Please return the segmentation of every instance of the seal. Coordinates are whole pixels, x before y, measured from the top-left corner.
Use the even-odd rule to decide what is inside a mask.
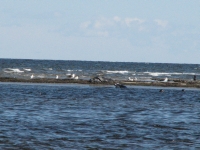
[[[119,83],[115,83],[117,84],[114,84],[116,88],[126,88],[126,86]]]
[[[194,75],[193,80],[196,81],[196,75]]]
[[[159,92],[164,92],[163,88],[162,90],[161,88]]]

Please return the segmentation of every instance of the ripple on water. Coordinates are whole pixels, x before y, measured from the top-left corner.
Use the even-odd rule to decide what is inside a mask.
[[[165,89],[165,92],[159,94],[158,89],[130,88],[126,90],[119,90],[112,87],[105,88],[101,87],[63,86],[27,85],[8,85],[0,86],[1,93],[0,94],[0,120],[1,124],[0,139],[0,148],[5,149],[63,149],[67,148],[72,149],[159,149],[177,149],[199,148],[200,123],[199,119],[200,113],[199,91],[192,90],[180,93],[175,89]]]

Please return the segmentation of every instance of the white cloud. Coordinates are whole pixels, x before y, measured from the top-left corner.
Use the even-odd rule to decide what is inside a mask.
[[[130,27],[133,22],[138,22],[136,23],[141,24],[145,22],[146,21],[138,18],[125,18],[124,20],[126,25],[129,27]]]
[[[97,20],[94,25],[94,28],[99,29],[106,27],[109,27],[113,25],[113,24],[112,20],[105,18],[101,18]]]
[[[166,28],[168,24],[168,21],[164,20],[156,19],[154,21],[158,24],[156,25],[163,27],[161,28]]]
[[[113,19],[114,21],[119,22],[121,21],[121,18],[117,16],[116,15]]]
[[[141,24],[145,22],[145,20],[137,18],[134,18],[134,21],[139,22],[137,23]]]
[[[125,20],[124,20],[126,25],[129,27],[131,26],[131,23],[135,20],[132,18],[125,18]]]
[[[88,21],[81,23],[80,27],[83,29],[84,29],[88,28],[91,23],[91,21]]]
[[[112,17],[114,18],[108,18],[104,17],[98,18],[95,20],[87,21],[83,22],[80,24],[80,28],[84,34],[84,35],[89,36],[94,36],[107,37],[111,35],[119,35],[120,33],[123,35],[124,35],[124,31],[122,34],[120,29],[121,28],[126,31],[127,31],[126,28],[128,29],[128,27],[134,27],[133,29],[135,32],[135,29],[139,31],[145,31],[146,29],[146,28],[143,23],[145,22],[145,20],[137,18],[138,17],[132,18],[121,18],[117,16]]]

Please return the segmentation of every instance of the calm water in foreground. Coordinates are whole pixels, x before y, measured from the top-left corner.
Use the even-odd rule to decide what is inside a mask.
[[[94,86],[70,84],[66,85],[62,84],[29,84],[7,83],[0,83],[0,120],[1,124],[0,135],[0,149],[61,149],[124,149],[122,150],[140,149],[200,149],[200,90],[189,88],[182,92],[180,88],[164,88],[164,92],[159,92],[159,87],[137,87],[131,86],[125,89],[119,89],[112,86]]]

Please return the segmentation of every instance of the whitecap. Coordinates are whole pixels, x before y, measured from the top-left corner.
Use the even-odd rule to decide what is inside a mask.
[[[71,70],[69,69],[66,71],[71,72],[81,72],[82,70],[81,69],[77,70]]]
[[[36,77],[41,78],[45,78],[45,75],[39,75]]]
[[[117,73],[124,74],[130,72],[128,71],[107,71],[109,70],[105,71],[110,74]]]
[[[182,73],[185,75],[196,75],[196,73]]]
[[[177,75],[181,75],[183,73],[179,73],[173,72],[175,73],[170,73],[166,72],[168,73],[160,72],[143,72],[152,76],[166,76]]]
[[[172,73],[166,72],[144,72],[144,74],[147,74],[151,76],[167,76],[178,75],[176,76],[181,75],[197,75],[199,74],[193,72],[187,73],[185,73],[181,72],[183,73],[177,72],[170,72]],[[137,75],[141,75],[143,74],[139,74]]]
[[[27,68],[22,68],[26,71],[31,71],[31,69]]]
[[[21,69],[15,68],[17,69],[13,68],[6,68],[4,71],[4,72],[9,73],[23,73],[24,71],[19,70]]]

